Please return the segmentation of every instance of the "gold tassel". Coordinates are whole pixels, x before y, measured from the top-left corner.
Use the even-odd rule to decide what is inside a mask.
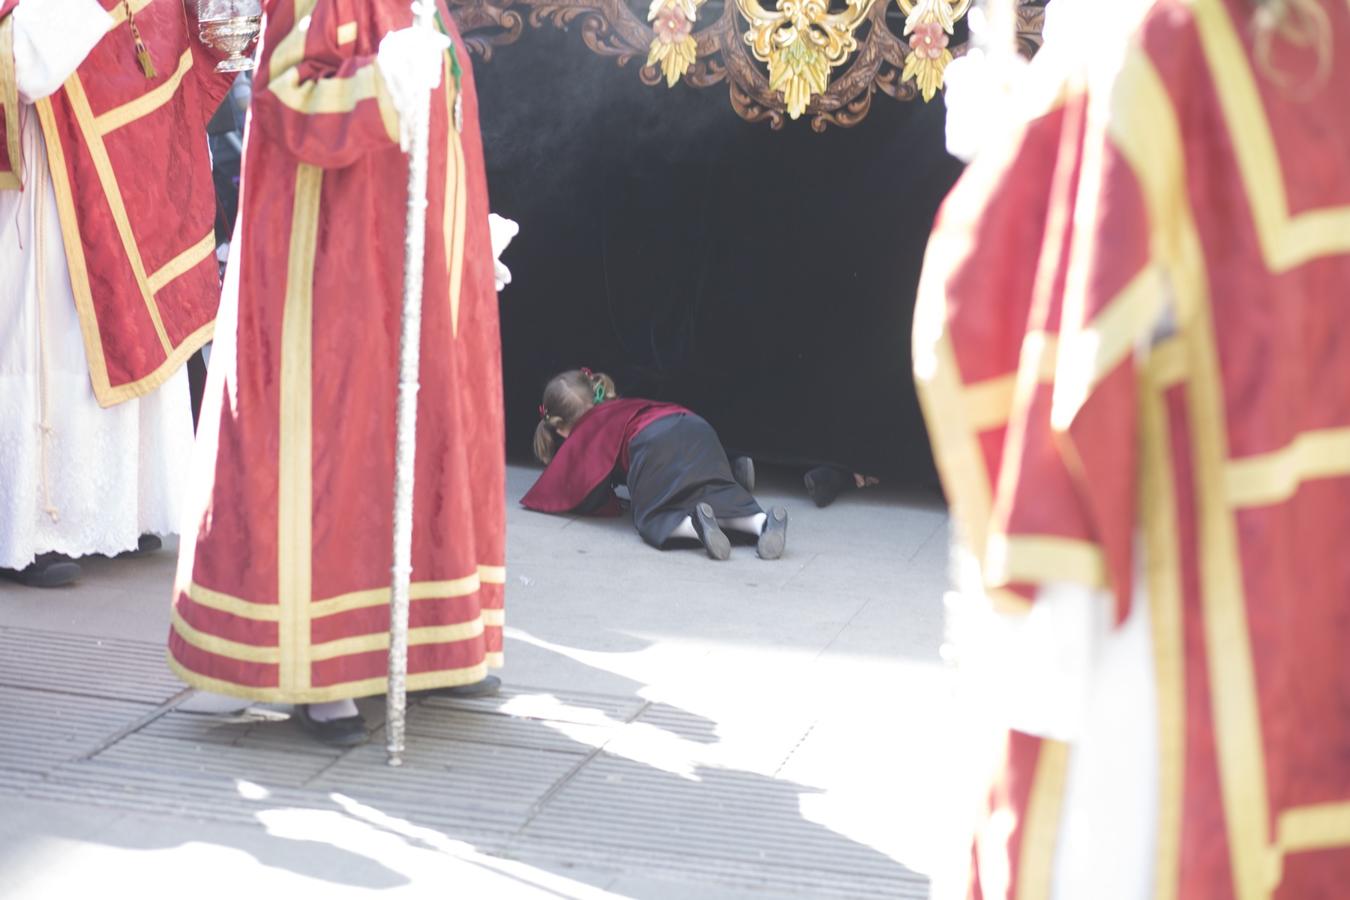
[[[157,73],[150,55],[149,51],[141,40],[138,37],[135,43],[136,55],[142,69],[147,79],[153,79],[157,77]]]
[[[136,24],[131,6],[130,0],[123,0],[123,6],[125,10],[128,25],[134,41],[134,47],[137,59],[146,79],[153,79],[158,76],[150,54],[142,39],[140,32]]]

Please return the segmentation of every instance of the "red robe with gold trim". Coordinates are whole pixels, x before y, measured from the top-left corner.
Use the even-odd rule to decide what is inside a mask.
[[[218,266],[214,256],[215,195],[204,127],[231,85],[232,77],[214,72],[216,60],[197,40],[180,0],[139,0],[131,4],[135,22],[156,67],[156,78],[148,78],[138,63],[122,0],[102,0],[115,24],[58,92],[36,104],[47,148],[94,393],[102,407],[147,394],[168,379],[190,355],[210,340],[219,293]],[[0,17],[0,187],[19,188],[17,108],[9,25]],[[19,2],[7,0],[0,10],[4,18]]]
[[[410,8],[398,0],[275,0],[269,4],[246,144],[241,210],[230,279],[237,278],[237,315],[229,279],[198,438],[194,526],[184,533],[169,645],[171,666],[186,682],[205,689],[257,699],[312,703],[384,692],[386,685],[398,346],[400,330],[407,161],[398,144],[398,118],[374,59],[382,36],[411,24]],[[461,74],[462,132],[453,126],[457,87],[449,55],[432,104],[410,615],[409,688],[420,689],[472,683],[501,663],[504,579],[504,440],[498,320],[484,167],[473,81],[466,50],[442,6]]]
[[[1331,53],[1323,72],[1307,48],[1276,37],[1266,58],[1257,52],[1249,5],[1238,0],[1163,0],[1152,9],[1107,93],[1070,89],[1055,109],[1029,123],[1006,156],[978,158],[943,208],[926,261],[915,333],[916,372],[940,467],[963,535],[983,561],[984,588],[1006,609],[1026,608],[1041,586],[1069,582],[1110,592],[1123,619],[1134,595],[1148,598],[1157,689],[1159,770],[1154,895],[1185,900],[1336,897],[1350,881],[1350,681],[1344,650],[1350,640],[1350,319],[1345,305],[1350,263],[1350,5],[1324,2]],[[977,843],[972,894],[983,897],[1046,897],[1051,889],[1065,775],[1073,745],[1013,734],[988,834]]]

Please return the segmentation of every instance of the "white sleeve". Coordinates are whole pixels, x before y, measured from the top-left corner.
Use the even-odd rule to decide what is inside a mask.
[[[114,24],[113,19],[96,0],[41,0],[21,4],[13,11],[15,77],[21,102],[31,104],[56,92]]]
[[[959,610],[959,624],[955,631],[961,665],[979,686],[990,714],[1006,726],[1020,732],[1070,742],[1080,733],[1089,709],[1094,668],[1102,643],[1111,628],[1112,599],[1108,593],[1066,583],[1043,586],[1029,612],[1011,615],[996,610],[986,597],[965,593],[950,602]]]
[[[494,213],[489,214],[490,237],[494,258],[500,260],[501,255],[519,232],[519,225],[514,221]]]
[[[500,293],[512,280],[512,275],[508,267],[500,261],[500,257],[510,243],[519,232],[519,225],[514,221],[503,217],[491,212],[489,216],[490,236],[494,258],[495,284],[496,290]]]

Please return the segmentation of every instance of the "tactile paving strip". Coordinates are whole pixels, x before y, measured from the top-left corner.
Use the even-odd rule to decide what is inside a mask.
[[[318,810],[348,816],[356,809],[430,828],[489,852],[611,872],[746,889],[775,897],[917,898],[927,896],[927,881],[892,859],[802,816],[800,798],[812,789],[764,774],[707,764],[701,747],[716,751],[716,725],[679,709],[628,697],[516,687],[488,700],[418,699],[410,709],[406,763],[399,770],[385,766],[381,731],[365,746],[344,752],[317,745],[290,722],[236,724],[163,706],[181,687],[164,670],[161,647],[6,629],[0,632],[0,721],[25,723],[0,733],[0,794],[203,820],[257,825],[278,809]],[[634,733],[666,735],[688,756],[674,771],[624,756]],[[363,700],[367,720],[378,729],[383,704]],[[801,738],[784,727],[788,747]]]
[[[105,639],[9,627],[0,628],[0,685],[77,695],[143,702],[158,705],[182,690],[184,685],[172,676],[165,661],[166,644]]]
[[[0,768],[0,797],[21,795],[26,787],[36,780],[37,776],[30,772],[24,772],[12,771]]]
[[[127,702],[2,687],[0,691],[0,721],[6,724],[0,731],[0,768],[41,774],[57,765],[97,750],[102,742],[148,711],[146,706]]]

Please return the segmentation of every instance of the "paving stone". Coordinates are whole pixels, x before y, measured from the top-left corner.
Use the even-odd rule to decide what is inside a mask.
[[[5,725],[0,731],[0,768],[40,775],[60,764],[97,750],[101,743],[117,735],[121,729],[137,721],[153,709],[145,704],[0,686],[0,719]]]
[[[700,767],[687,777],[657,770],[637,762],[603,755],[577,773],[529,825],[513,848],[523,853],[551,850],[586,859],[619,860],[628,871],[699,871],[746,886],[822,892],[831,896],[868,897],[895,896],[900,884],[919,885],[926,880],[885,855],[802,817],[800,799],[811,789],[757,774]]]
[[[80,695],[138,701],[158,705],[183,690],[184,685],[171,674],[165,661],[165,644],[107,639],[14,627],[0,627],[0,685]]]

